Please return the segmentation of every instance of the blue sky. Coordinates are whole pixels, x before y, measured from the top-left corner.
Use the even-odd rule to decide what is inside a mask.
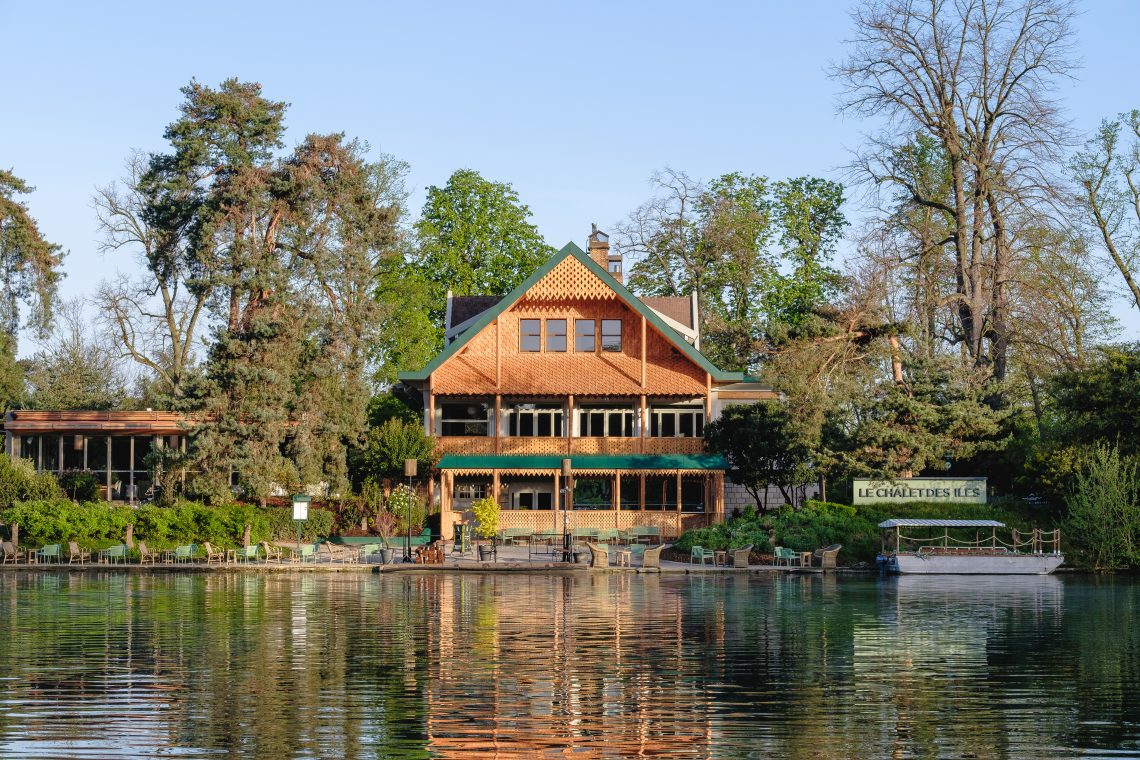
[[[163,126],[175,118],[182,88],[192,77],[213,86],[228,76],[262,82],[266,96],[289,102],[287,142],[294,143],[308,132],[343,131],[410,163],[411,208],[418,212],[426,186],[443,184],[451,172],[464,166],[513,184],[551,245],[583,241],[593,221],[606,230],[647,198],[649,174],[667,165],[706,179],[732,170],[780,177],[812,174],[840,180],[844,163],[867,125],[835,114],[836,83],[827,78],[828,65],[843,58],[850,3],[548,3],[246,4],[217,2],[84,4],[0,2],[0,28],[5,47],[0,104],[0,163],[38,188],[27,200],[47,237],[70,250],[62,292],[69,297],[91,293],[102,279],[135,266],[130,256],[99,254],[97,225],[90,201],[94,188],[117,178],[131,149],[161,150]],[[1140,106],[1140,88],[1134,82],[1134,35],[1140,27],[1140,2],[1090,2],[1077,22],[1077,51],[1084,63],[1078,79],[1060,89],[1074,127],[1089,131],[1103,117]],[[1123,339],[1140,340],[1140,316],[1117,299]]]

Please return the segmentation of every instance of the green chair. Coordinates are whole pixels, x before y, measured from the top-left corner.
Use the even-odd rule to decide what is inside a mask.
[[[50,544],[44,546],[36,552],[37,561],[41,563],[48,562],[53,562],[58,563],[62,561],[62,548],[60,544]]]
[[[196,549],[196,544],[185,545],[177,546],[173,552],[169,553],[169,559],[175,563],[191,562],[195,559]]]
[[[129,552],[128,547],[124,544],[114,545],[105,549],[100,552],[100,558],[110,564],[127,562]]]
[[[371,557],[380,554],[380,543],[372,543],[360,546],[359,550],[360,558],[360,562],[364,563],[368,563]]]
[[[301,544],[299,548],[293,548],[292,551],[291,561],[296,562],[304,563],[311,560],[315,561],[317,554],[317,549],[316,545],[310,544]]]
[[[789,566],[800,563],[800,554],[793,549],[777,546],[775,549],[775,561],[777,565],[783,564]]]
[[[597,541],[600,543],[619,543],[622,536],[622,531],[615,529],[599,529],[597,535]]]
[[[239,547],[236,551],[235,557],[237,561],[254,562],[258,559],[259,547],[256,543],[252,545],[243,547]]]
[[[708,562],[715,562],[715,552],[699,546],[693,546],[691,552],[690,563],[693,564],[699,561],[701,565],[705,565]]]

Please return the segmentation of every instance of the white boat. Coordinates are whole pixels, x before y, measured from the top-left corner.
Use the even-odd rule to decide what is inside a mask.
[[[909,574],[1048,575],[1064,562],[1059,543],[1060,530],[1044,531],[1035,528],[1030,533],[1008,530],[1009,541],[998,537],[998,528],[1007,528],[1002,522],[992,520],[887,519],[878,525],[884,532],[883,550],[878,557],[879,566],[890,573]],[[974,528],[973,538],[962,536]],[[988,529],[989,535],[982,536],[983,529]]]

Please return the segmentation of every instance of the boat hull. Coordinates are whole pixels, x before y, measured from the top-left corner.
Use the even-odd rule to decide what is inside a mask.
[[[1048,575],[1063,563],[1063,554],[1024,554],[968,556],[899,554],[889,557],[888,566],[891,571],[901,574],[956,574],[979,575]]]

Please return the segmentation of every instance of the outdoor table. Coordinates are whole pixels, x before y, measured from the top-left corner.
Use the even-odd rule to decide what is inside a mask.
[[[632,550],[624,549],[620,549],[616,551],[617,557],[617,565],[619,566],[631,567]]]
[[[541,554],[549,554],[552,556],[561,550],[561,544],[563,537],[563,533],[548,532],[546,533],[535,533],[531,535],[531,539],[528,545],[528,557]]]
[[[810,551],[800,552],[800,565],[804,567],[810,567],[812,563],[813,554],[814,553]]]
[[[727,557],[728,554],[726,550],[714,550],[714,566],[727,566],[728,562]]]
[[[231,562],[237,563],[237,549],[226,549],[225,561],[227,564]]]

